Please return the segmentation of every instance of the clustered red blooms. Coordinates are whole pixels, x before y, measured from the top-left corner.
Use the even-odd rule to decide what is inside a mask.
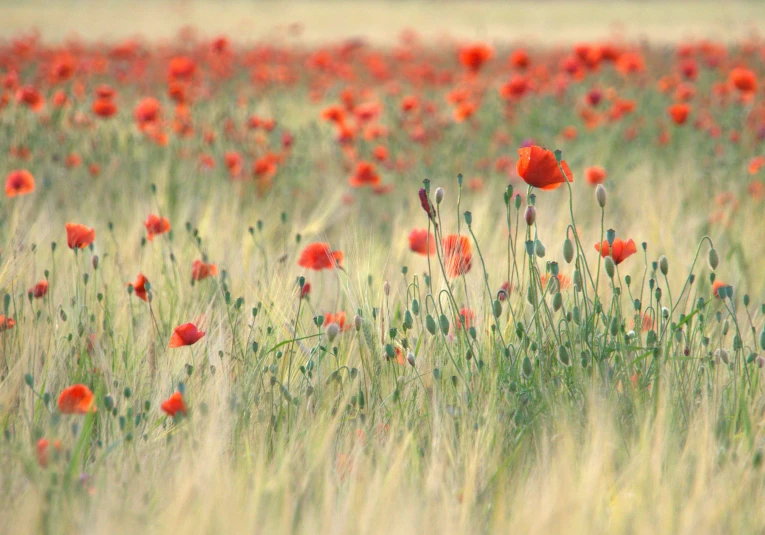
[[[197,42],[180,53],[172,46],[152,47],[130,40],[112,46],[79,44],[47,46],[29,35],[0,46],[0,109],[12,107],[50,129],[56,113],[64,125],[96,132],[106,121],[129,120],[136,135],[150,146],[174,150],[171,139],[186,140],[199,151],[183,148],[176,157],[196,161],[200,172],[211,172],[219,166],[232,181],[252,180],[258,196],[268,193],[289,161],[296,138],[273,117],[251,114],[223,116],[218,123],[205,119],[200,104],[227,90],[235,72],[247,72],[247,86],[235,85],[237,109],[249,107],[247,89],[261,94],[305,86],[310,104],[322,106],[318,116],[332,130],[350,190],[342,199],[352,203],[354,196],[389,194],[419,159],[430,165],[433,157],[424,149],[440,141],[451,127],[469,132],[486,120],[485,103],[498,99],[503,117],[477,170],[543,190],[554,190],[575,180],[569,164],[530,138],[513,146],[514,122],[532,97],[574,107],[574,120],[546,142],[551,146],[577,139],[583,132],[613,126],[626,143],[648,132],[659,146],[666,146],[683,130],[694,129],[713,141],[715,154],[724,154],[723,133],[731,143],[758,147],[765,141],[765,106],[758,98],[765,43],[752,39],[735,48],[708,41],[677,44],[670,64],[655,51],[615,41],[581,43],[560,51],[498,50],[485,43],[463,43],[445,53],[427,50],[410,31],[392,50],[378,50],[360,42],[350,41],[313,49],[292,49],[268,43],[236,50],[225,36]],[[447,277],[466,276],[472,268],[471,242],[465,234],[440,234],[435,207],[423,187],[417,196],[436,233],[417,227],[408,234],[409,250],[430,258],[441,248]],[[45,195],[49,178],[37,146],[13,145],[7,157],[15,163],[4,170],[6,198],[25,203],[17,197]],[[314,271],[341,268],[345,256],[327,243],[310,243],[299,253],[298,266]],[[87,414],[95,410],[94,392],[81,383],[63,389],[57,404],[62,413]],[[58,161],[67,172],[86,172],[95,179],[104,171],[97,158],[99,145],[94,142],[92,154],[62,153]],[[629,98],[629,87],[656,91],[663,113],[649,126],[637,100]],[[95,246],[96,229],[70,221],[65,227],[68,248],[78,250]],[[637,252],[634,240],[595,243],[595,250],[618,265]],[[176,327],[169,341],[170,349],[193,345],[206,335],[193,322]],[[753,178],[746,191],[754,199],[765,199],[765,183],[755,177],[765,168],[765,156],[754,155],[745,168]],[[147,242],[170,231],[170,219],[150,213],[144,222]],[[717,111],[739,104],[746,116],[740,131],[722,122]],[[218,275],[218,265],[195,259],[190,269],[193,282]],[[138,299],[149,302],[151,284],[141,272],[128,285]],[[170,416],[187,413],[182,393],[176,392],[160,406]],[[609,173],[601,166],[584,168],[584,179],[591,185],[602,184]],[[30,299],[46,297],[50,289],[47,277],[27,289]],[[475,321],[475,311],[462,307],[456,327],[469,329]],[[323,322],[347,329],[345,312],[327,313]],[[736,198],[726,191],[715,198],[717,206],[736,209]],[[48,464],[48,440],[37,442],[38,463]],[[0,314],[0,334],[16,328],[16,320]],[[466,185],[475,192],[491,182],[475,176]],[[718,297],[729,295],[724,282],[714,281],[713,294]],[[505,281],[497,295],[504,301],[515,289]],[[564,274],[556,275],[560,290],[571,287],[571,280]],[[299,297],[307,298],[312,286],[305,281]],[[395,347],[396,363],[405,363],[401,348]],[[95,344],[95,335],[89,335],[89,353]],[[211,147],[221,147],[219,163]],[[701,78],[712,80],[711,86],[698,83]],[[550,275],[543,274],[542,285],[550,283]],[[131,102],[126,95],[141,95]]]

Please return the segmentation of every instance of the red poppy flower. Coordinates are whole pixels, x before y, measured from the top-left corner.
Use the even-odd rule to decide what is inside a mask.
[[[594,185],[601,184],[606,180],[607,174],[606,170],[603,167],[597,166],[585,168],[585,177],[587,181],[590,185]]]
[[[354,174],[349,179],[349,185],[353,187],[374,186],[380,184],[380,178],[373,163],[362,161],[358,162]]]
[[[563,274],[558,274],[556,278],[557,278],[560,290],[565,290],[571,286],[571,278]],[[546,287],[551,276],[547,273],[545,273],[540,276],[540,281],[543,289]]]
[[[30,294],[35,298],[40,298],[46,295],[49,288],[49,284],[47,280],[42,280],[36,284],[28,290],[28,294]]]
[[[604,258],[611,256],[615,264],[619,264],[633,254],[637,252],[636,246],[634,241],[630,239],[625,242],[618,238],[614,240],[612,250],[609,247],[608,240],[603,240],[602,244],[598,243],[595,244],[595,249],[601,253]]]
[[[305,247],[300,256],[298,263],[299,266],[318,271],[324,269],[330,269],[336,266],[340,266],[343,260],[344,256],[341,251],[332,251],[328,243],[312,243]]]
[[[95,398],[93,392],[86,386],[82,384],[76,384],[63,390],[58,400],[58,407],[61,413],[68,414],[85,414],[89,412],[95,412],[96,408],[94,405]]]
[[[141,100],[136,106],[134,112],[134,116],[137,123],[142,127],[148,124],[157,122],[160,118],[161,108],[160,103],[154,98],[149,97]]]
[[[464,307],[458,311],[459,312],[456,324],[456,329],[459,330],[464,327],[465,330],[469,330],[473,324],[476,316],[475,312],[471,309]]]
[[[5,193],[8,198],[31,193],[35,191],[35,183],[33,175],[28,171],[23,169],[11,171],[7,176],[5,187]]]
[[[66,223],[67,243],[70,249],[78,248],[82,249],[92,244],[95,239],[95,230],[84,225],[73,223]]]
[[[0,315],[0,333],[11,329],[16,325],[16,321],[3,315]]]
[[[343,311],[333,313],[325,313],[323,325],[325,327],[332,323],[336,323],[340,328],[341,330],[345,330],[346,326],[346,313]]]
[[[475,73],[479,71],[486,61],[488,61],[493,55],[493,49],[488,45],[481,43],[478,43],[462,47],[459,52],[459,60],[461,64],[471,72]]]
[[[149,214],[149,215],[144,223],[147,233],[147,240],[152,241],[155,236],[163,234],[169,231],[171,227],[168,219],[154,214]]]
[[[196,64],[192,59],[186,56],[179,56],[171,59],[169,65],[168,72],[168,76],[171,80],[178,79],[187,79],[192,78],[196,70]]]
[[[161,403],[161,410],[171,417],[175,417],[179,413],[186,415],[187,409],[181,393],[179,392],[175,392],[166,400]]]
[[[472,256],[470,243],[467,237],[454,234],[450,234],[443,238],[442,243],[444,254],[444,261],[446,269],[451,277],[456,277],[468,273],[472,266]]]
[[[16,95],[16,101],[21,104],[25,105],[35,112],[39,112],[44,108],[45,104],[44,98],[38,90],[31,86],[23,86],[18,89]]]
[[[95,92],[98,99],[111,99],[115,97],[117,93],[115,89],[111,86],[106,84],[101,84],[95,88]]]
[[[668,113],[675,124],[680,125],[684,124],[687,120],[690,113],[690,105],[683,103],[677,103],[667,108]]]
[[[301,299],[308,297],[310,293],[311,289],[311,284],[307,282],[305,282],[301,290],[300,295]]]
[[[104,118],[109,118],[113,116],[117,113],[117,107],[115,103],[110,99],[104,98],[99,98],[94,101],[92,108],[93,113],[98,116]]]
[[[755,74],[750,70],[739,67],[740,68],[735,68],[730,71],[729,76],[730,83],[738,90],[743,93],[751,93],[757,90],[757,80]]]
[[[206,263],[201,260],[195,260],[192,265],[192,280],[196,281],[200,281],[205,279],[211,276],[216,276],[218,273],[218,269],[216,264],[210,263]]]
[[[129,286],[132,286],[133,292],[138,298],[148,302],[147,291],[145,287],[146,283],[149,282],[143,274],[139,273],[136,278],[132,283],[128,283]]]
[[[169,348],[174,348],[192,345],[205,336],[205,332],[199,331],[193,323],[189,323],[178,326],[174,331],[169,342]]]
[[[410,250],[419,254],[427,256],[434,254],[436,251],[435,239],[432,233],[428,233],[427,229],[413,229],[408,236]]]
[[[566,183],[566,177],[571,183],[574,180],[573,175],[567,163],[563,160],[559,163],[565,173],[565,177],[561,172],[556,159],[555,154],[551,151],[535,145],[518,149],[519,159],[517,163],[517,173],[527,184],[545,190],[552,190],[557,188],[562,184]]]

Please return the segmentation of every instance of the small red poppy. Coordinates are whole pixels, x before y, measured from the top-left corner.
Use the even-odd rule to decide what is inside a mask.
[[[325,269],[331,269],[342,264],[344,256],[341,251],[332,251],[328,243],[312,243],[305,247],[300,256],[298,263],[299,266],[318,271]]]
[[[595,245],[595,249],[601,253],[604,258],[611,256],[615,264],[619,264],[633,254],[637,252],[636,246],[634,240],[630,239],[626,241],[626,242],[618,238],[614,240],[612,248],[609,248],[608,240],[603,240],[602,244],[597,242]]]
[[[35,191],[35,181],[33,176],[28,170],[13,170],[7,175],[5,187],[5,191],[6,197],[10,198],[31,193]]]
[[[95,398],[93,392],[86,386],[82,384],[76,384],[63,390],[58,400],[58,406],[61,413],[68,414],[85,414],[89,412],[95,412],[96,409],[94,405]]]
[[[193,323],[189,323],[178,326],[174,331],[169,342],[169,348],[174,348],[192,345],[205,336],[205,332],[199,331]]]
[[[161,410],[171,417],[174,417],[180,413],[185,415],[188,412],[182,395],[180,392],[175,392],[166,400],[161,403]]]
[[[73,223],[66,223],[67,241],[69,248],[73,249],[77,248],[82,249],[92,244],[95,239],[95,230],[84,225]]]

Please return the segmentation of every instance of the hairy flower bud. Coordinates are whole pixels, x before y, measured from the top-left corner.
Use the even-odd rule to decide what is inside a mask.
[[[598,204],[601,208],[604,208],[606,204],[607,198],[605,187],[600,183],[596,188],[595,196]]]
[[[528,226],[532,226],[535,222],[536,218],[536,210],[534,206],[530,205],[525,209],[524,218]]]
[[[435,194],[435,199],[437,204],[440,205],[444,198],[445,193],[443,188],[440,187],[436,189]]]

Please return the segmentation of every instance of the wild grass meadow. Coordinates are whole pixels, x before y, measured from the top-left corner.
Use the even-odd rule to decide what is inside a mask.
[[[765,224],[765,40],[755,30],[716,32],[720,21],[688,15],[696,34],[631,31],[586,26],[586,14],[534,37],[550,18],[517,27],[463,25],[450,35],[448,21],[461,18],[445,3],[443,33],[422,35],[413,17],[408,28],[359,23],[358,32],[330,35],[330,17],[298,13],[294,22],[269,24],[276,5],[267,3],[259,25],[269,33],[250,39],[216,30],[252,4],[204,3],[210,26],[175,28],[171,37],[140,31],[124,3],[94,6],[92,32],[73,36],[87,18],[80,3],[67,23],[60,5],[0,6],[10,23],[0,42],[0,176],[4,181],[0,223],[0,533],[74,534],[256,533],[337,534],[519,533],[752,534],[765,532]],[[693,4],[643,5],[648,18],[668,25]],[[727,16],[756,22],[757,4],[735,3]],[[518,4],[519,22],[554,7]],[[166,14],[171,24],[192,4],[177,3]],[[389,14],[398,4],[370,3],[370,10]]]

